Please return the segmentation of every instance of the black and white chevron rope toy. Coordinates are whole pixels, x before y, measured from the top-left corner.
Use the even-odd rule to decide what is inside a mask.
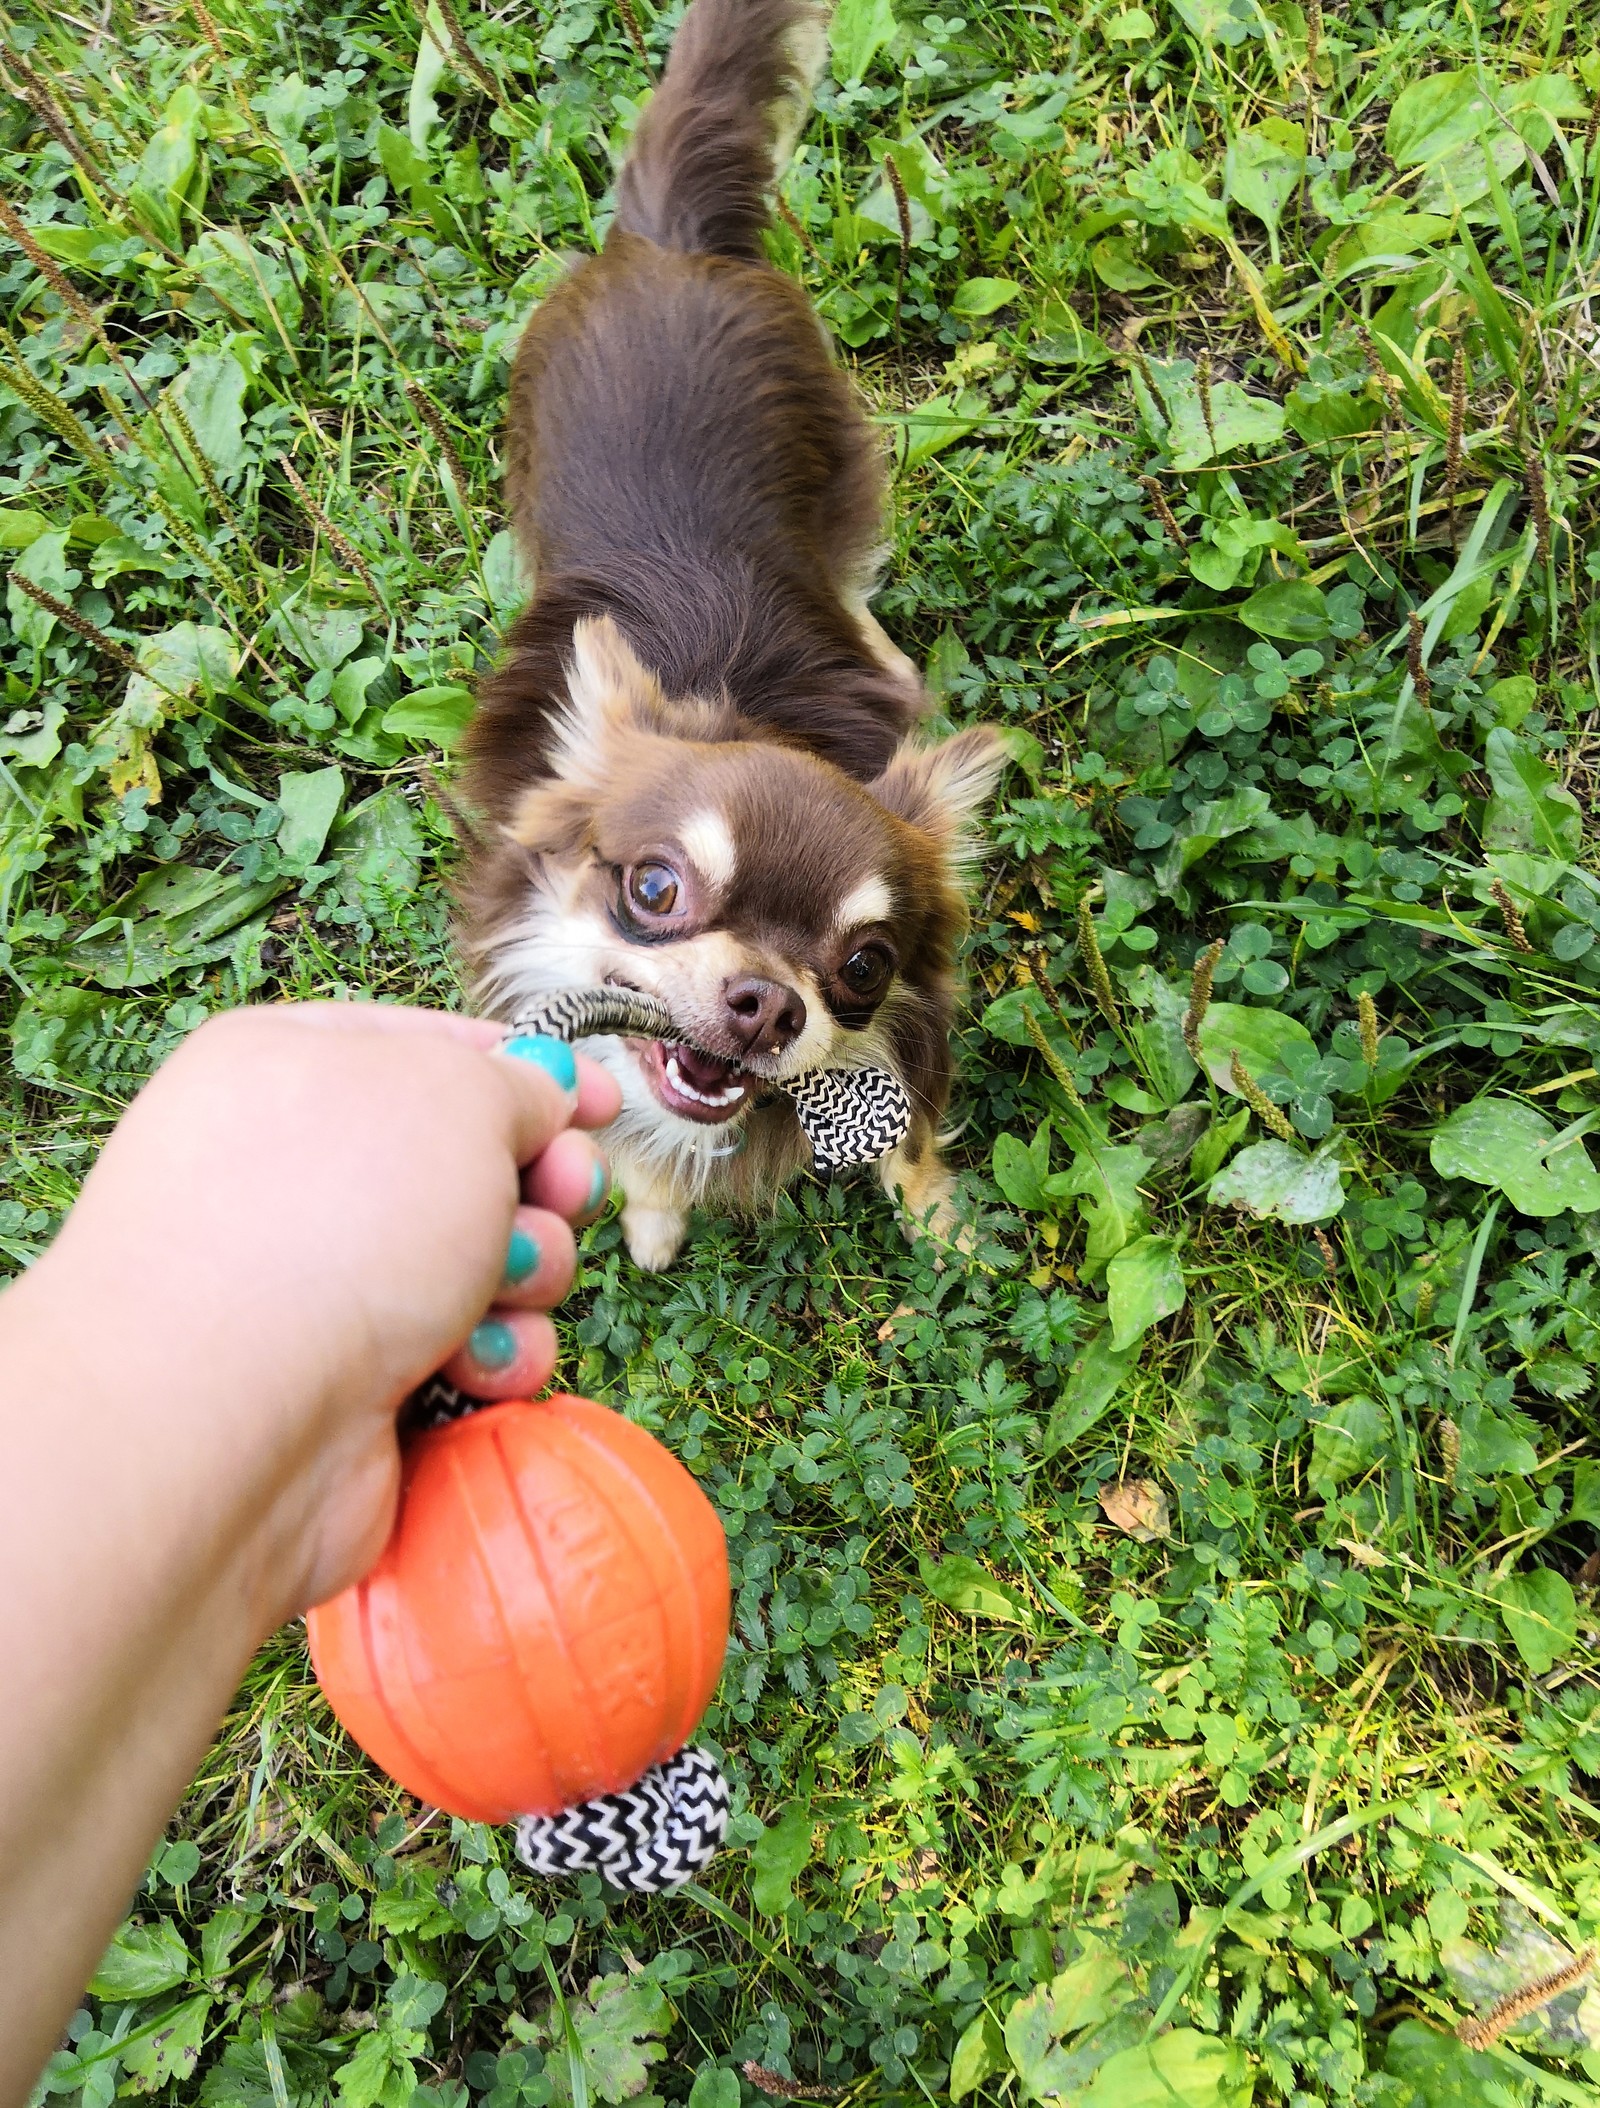
[[[521,1861],[538,1875],[555,1876],[595,1870],[614,1887],[646,1895],[670,1891],[696,1876],[707,1866],[722,1842],[729,1814],[729,1788],[713,1755],[691,1745],[648,1771],[631,1789],[591,1799],[553,1816],[523,1816],[516,1825],[516,1850]]]
[[[593,1870],[616,1888],[649,1895],[674,1889],[703,1871],[721,1844],[729,1815],[729,1787],[713,1755],[691,1745],[652,1769],[625,1791],[593,1798],[552,1816],[524,1816],[516,1824],[517,1856],[534,1873],[555,1877]],[[903,1139],[910,1125],[911,1105],[903,1084],[890,1071],[875,1068],[811,1070],[775,1086],[791,1099],[820,1170],[839,1169],[880,1157]],[[510,1030],[569,1041],[616,1032],[692,1044],[663,1002],[631,991],[607,988],[560,991],[519,1012]],[[471,1402],[437,1379],[412,1401],[412,1425],[435,1425],[473,1408]]]
[[[902,1141],[911,1124],[911,1101],[899,1078],[882,1067],[814,1069],[772,1085],[791,1099],[819,1170],[835,1170],[877,1159]],[[567,1041],[617,1032],[688,1044],[693,1042],[675,1021],[667,1005],[654,998],[619,988],[560,991],[521,1011],[512,1025],[515,1032],[541,1034]]]

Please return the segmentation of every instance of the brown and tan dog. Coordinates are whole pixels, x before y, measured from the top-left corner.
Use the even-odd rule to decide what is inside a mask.
[[[535,596],[510,630],[505,661],[483,687],[468,741],[467,791],[496,831],[470,859],[462,891],[464,948],[484,1007],[506,1017],[552,990],[619,984],[666,1000],[695,1048],[621,1039],[588,1042],[622,1081],[625,1107],[606,1137],[625,1195],[623,1230],[640,1265],[664,1268],[680,1249],[691,1204],[766,1206],[810,1154],[792,1110],[770,1087],[807,1070],[877,1066],[901,1077],[916,1109],[910,1134],[881,1166],[913,1222],[944,1222],[950,1182],[938,1156],[937,1126],[946,1101],[964,828],[999,772],[998,742],[981,728],[930,746],[908,736],[928,703],[915,671],[867,611],[881,560],[886,476],[869,426],[801,290],[764,259],[767,194],[792,145],[822,41],[822,16],[804,0],[694,0],[620,178],[614,222],[601,255],[578,265],[529,323],[512,376],[508,437],[508,504]]]

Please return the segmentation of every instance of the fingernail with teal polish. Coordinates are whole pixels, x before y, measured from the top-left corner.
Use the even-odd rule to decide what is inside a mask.
[[[506,1041],[501,1051],[513,1058],[530,1062],[540,1067],[566,1092],[575,1092],[577,1085],[576,1061],[571,1047],[564,1042],[548,1036],[519,1034]]]
[[[592,1213],[599,1208],[607,1193],[609,1186],[609,1174],[605,1164],[597,1159],[593,1168],[590,1192],[584,1213]]]
[[[497,1373],[510,1367],[517,1357],[518,1347],[516,1336],[510,1327],[496,1320],[486,1320],[475,1327],[468,1340],[468,1355],[479,1367],[489,1373]]]
[[[507,1286],[520,1286],[537,1272],[542,1260],[541,1248],[535,1239],[519,1228],[513,1230],[510,1237],[504,1271],[504,1280]]]

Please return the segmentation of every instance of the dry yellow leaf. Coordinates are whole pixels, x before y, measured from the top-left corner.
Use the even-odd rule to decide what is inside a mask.
[[[1350,1557],[1358,1566],[1369,1569],[1383,1568],[1390,1563],[1387,1556],[1375,1548],[1357,1540],[1346,1538],[1337,1540],[1338,1546],[1346,1551]]]
[[[1147,1479],[1132,1479],[1102,1486],[1098,1501],[1106,1518],[1118,1529],[1140,1542],[1150,1542],[1171,1537],[1169,1506],[1166,1495],[1154,1482]]]

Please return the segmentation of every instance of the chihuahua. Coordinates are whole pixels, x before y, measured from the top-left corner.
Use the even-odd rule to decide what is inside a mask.
[[[871,428],[802,291],[765,258],[768,195],[791,152],[825,48],[824,17],[808,0],[693,0],[617,182],[615,216],[601,254],[576,265],[526,327],[512,373],[506,452],[508,508],[534,596],[510,629],[503,661],[483,685],[467,738],[465,790],[490,827],[469,853],[460,893],[462,947],[483,1008],[509,1019],[555,990],[614,987],[661,1000],[682,1029],[677,1041],[614,1036],[587,1043],[622,1083],[624,1105],[605,1139],[624,1195],[622,1226],[635,1262],[660,1270],[680,1251],[693,1204],[758,1210],[811,1158],[784,1081],[818,1071],[890,1070],[910,1096],[911,1125],[880,1166],[910,1225],[949,1234],[951,1179],[939,1156],[968,827],[998,775],[1003,751],[982,727],[930,744],[913,734],[930,703],[916,672],[868,611],[882,561],[887,477]]]

